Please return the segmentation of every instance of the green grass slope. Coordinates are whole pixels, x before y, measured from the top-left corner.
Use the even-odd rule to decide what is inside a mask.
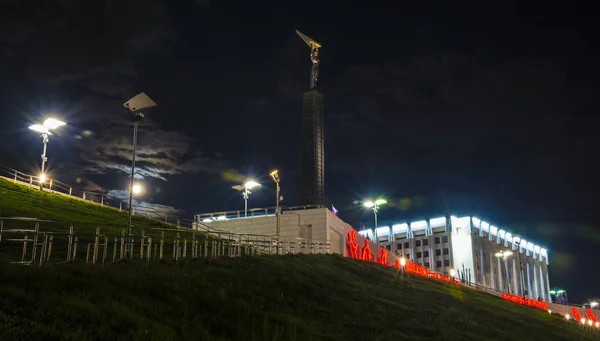
[[[324,255],[300,255],[296,256],[270,256],[194,262],[172,266],[161,264],[122,264],[106,266],[60,265],[49,267],[24,267],[4,263],[0,267],[0,340],[423,340],[598,340],[600,331],[586,329],[543,311],[506,302],[499,298],[448,283],[416,277],[371,263],[367,264],[336,256]]]
[[[62,195],[39,191],[38,189],[15,184],[5,179],[0,178],[0,217],[28,217],[46,220],[53,220],[85,222],[109,225],[121,225],[117,228],[103,227],[106,232],[120,232],[121,228],[127,224],[127,212],[121,212],[111,208],[72,199]],[[133,226],[158,227],[164,227],[173,228],[173,225],[135,215],[132,222]],[[21,227],[25,225],[31,228],[31,223],[25,224],[12,222],[11,226]]]

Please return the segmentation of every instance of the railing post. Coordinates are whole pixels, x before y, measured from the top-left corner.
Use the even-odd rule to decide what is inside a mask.
[[[86,199],[86,194],[84,191],[82,197],[83,201],[87,200]]]
[[[31,177],[30,175],[30,180],[29,187],[32,187],[33,179],[32,175]]]
[[[15,170],[14,182],[16,183],[17,181],[17,171]]]
[[[72,194],[72,187],[69,187],[69,196],[73,195]]]
[[[49,183],[49,191],[53,190],[52,189],[53,180],[51,179]]]
[[[69,228],[68,240],[67,253],[67,261],[71,261],[73,244],[73,228],[72,224]]]
[[[94,241],[92,257],[92,264],[96,264],[98,255],[98,250],[99,238],[100,228],[96,226]]]
[[[161,231],[160,247],[159,254],[159,259],[162,260],[163,260],[164,246],[164,231]]]
[[[78,243],[78,236],[75,236],[74,238],[73,253],[71,259],[73,262],[76,258],[77,249]]]
[[[122,210],[122,202],[119,202],[119,212],[123,211]]]
[[[113,256],[112,261],[115,262],[116,258],[117,246],[118,242],[118,238],[116,237],[114,237],[114,241]]]
[[[101,206],[104,206],[104,195],[101,195]]]

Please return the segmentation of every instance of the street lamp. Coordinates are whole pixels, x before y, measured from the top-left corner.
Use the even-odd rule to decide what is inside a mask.
[[[132,188],[133,195],[134,194],[140,194],[144,191],[143,190],[142,186],[138,184],[134,184]]]
[[[450,269],[449,273],[451,278],[453,279],[455,277],[456,273],[455,269],[451,268],[453,269]]]
[[[377,242],[377,228],[378,222],[377,217],[377,213],[381,205],[385,205],[387,202],[385,199],[381,198],[378,199],[374,201],[370,200],[363,202],[363,206],[369,209],[372,209],[374,214],[374,237],[376,244]]]
[[[45,164],[47,160],[46,153],[47,148],[47,144],[49,140],[49,136],[52,135],[51,130],[55,129],[64,125],[66,125],[66,123],[53,118],[47,118],[42,125],[36,124],[29,126],[29,130],[30,129],[39,133],[43,143],[43,152],[41,156],[42,162],[41,172],[40,177],[40,188],[42,190],[43,184],[46,180],[45,169]]]
[[[495,256],[500,259],[502,257],[505,262],[506,274],[506,282],[508,291],[510,292],[510,275],[508,267],[508,257],[512,256],[512,252],[508,250],[502,251],[502,250],[496,253],[495,252]]]
[[[279,239],[280,233],[280,220],[279,203],[282,199],[280,196],[280,178],[278,174],[278,170],[275,170],[270,173],[270,175],[276,184],[276,213],[275,211],[276,217],[276,238]]]
[[[251,189],[260,186],[260,184],[254,181],[250,180],[251,181],[247,181],[244,185],[240,185],[232,186],[232,188],[242,192],[243,197],[245,202],[244,217],[247,217],[248,201],[249,196],[252,192],[248,191]]]
[[[132,200],[133,196],[135,164],[138,124],[144,117],[142,110],[157,106],[156,103],[143,92],[142,92],[124,103],[123,106],[131,113],[134,124],[133,141],[132,162],[130,184],[129,199],[127,233],[127,238],[130,239],[132,214]]]

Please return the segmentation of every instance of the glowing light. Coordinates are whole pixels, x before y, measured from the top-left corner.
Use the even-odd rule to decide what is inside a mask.
[[[66,123],[53,118],[49,118],[44,121],[43,126],[47,127],[49,129],[55,129],[61,126],[66,125]]]
[[[600,328],[600,322],[596,322],[595,325],[596,327]]]
[[[380,198],[381,199],[377,199],[374,203],[376,205],[383,205],[387,203],[388,202],[384,199]]]
[[[581,318],[580,322],[582,322],[580,323],[585,325],[586,323],[586,319],[585,318]]]
[[[39,177],[41,183],[45,183],[46,179],[47,179],[46,174],[42,173],[41,173]]]
[[[511,256],[513,254],[512,251],[505,251],[504,254],[505,257]]]
[[[212,219],[208,218],[204,218],[202,221],[203,223],[207,223],[212,222]]]
[[[134,184],[132,188],[134,194],[138,194],[142,193],[143,189],[141,185],[137,184]]]
[[[450,277],[454,278],[456,274],[456,273],[455,269],[450,269],[449,274],[450,272]]]
[[[594,301],[592,302],[590,302],[590,307],[593,308],[594,308],[599,305],[599,303]]]
[[[252,188],[260,186],[260,184],[254,181],[249,181],[244,184],[244,187],[248,189],[252,189]]]
[[[403,267],[405,267],[406,263],[406,260],[403,256],[400,260],[400,265]]]
[[[49,128],[42,125],[36,124],[29,126],[28,128],[37,132],[42,133],[49,133]]]
[[[276,177],[278,174],[278,170],[275,170],[271,172],[270,175],[272,177]]]
[[[565,319],[569,320],[570,319],[570,315],[568,314],[566,314],[565,317]]]
[[[519,296],[503,293],[502,298],[506,300],[514,303],[528,306],[549,311],[548,308],[548,303],[544,301],[540,301],[533,299],[525,298],[521,296]]]
[[[593,325],[593,321],[592,320],[588,320],[588,323],[591,327]]]
[[[217,219],[218,221],[222,221],[226,220],[226,216],[224,215],[220,215],[222,216],[218,216]]]
[[[367,208],[371,208],[375,206],[375,203],[371,201],[367,201],[363,203],[363,206]]]
[[[552,312],[549,308],[548,313],[551,314],[552,314]]]

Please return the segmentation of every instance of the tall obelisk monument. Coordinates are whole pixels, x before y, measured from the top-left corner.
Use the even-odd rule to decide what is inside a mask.
[[[302,120],[302,142],[301,195],[301,205],[324,205],[324,143],[323,120],[323,95],[317,91],[317,87],[319,67],[319,49],[321,46],[319,43],[296,30],[296,32],[307,44],[310,48],[310,57],[312,64],[309,90],[303,94]]]

